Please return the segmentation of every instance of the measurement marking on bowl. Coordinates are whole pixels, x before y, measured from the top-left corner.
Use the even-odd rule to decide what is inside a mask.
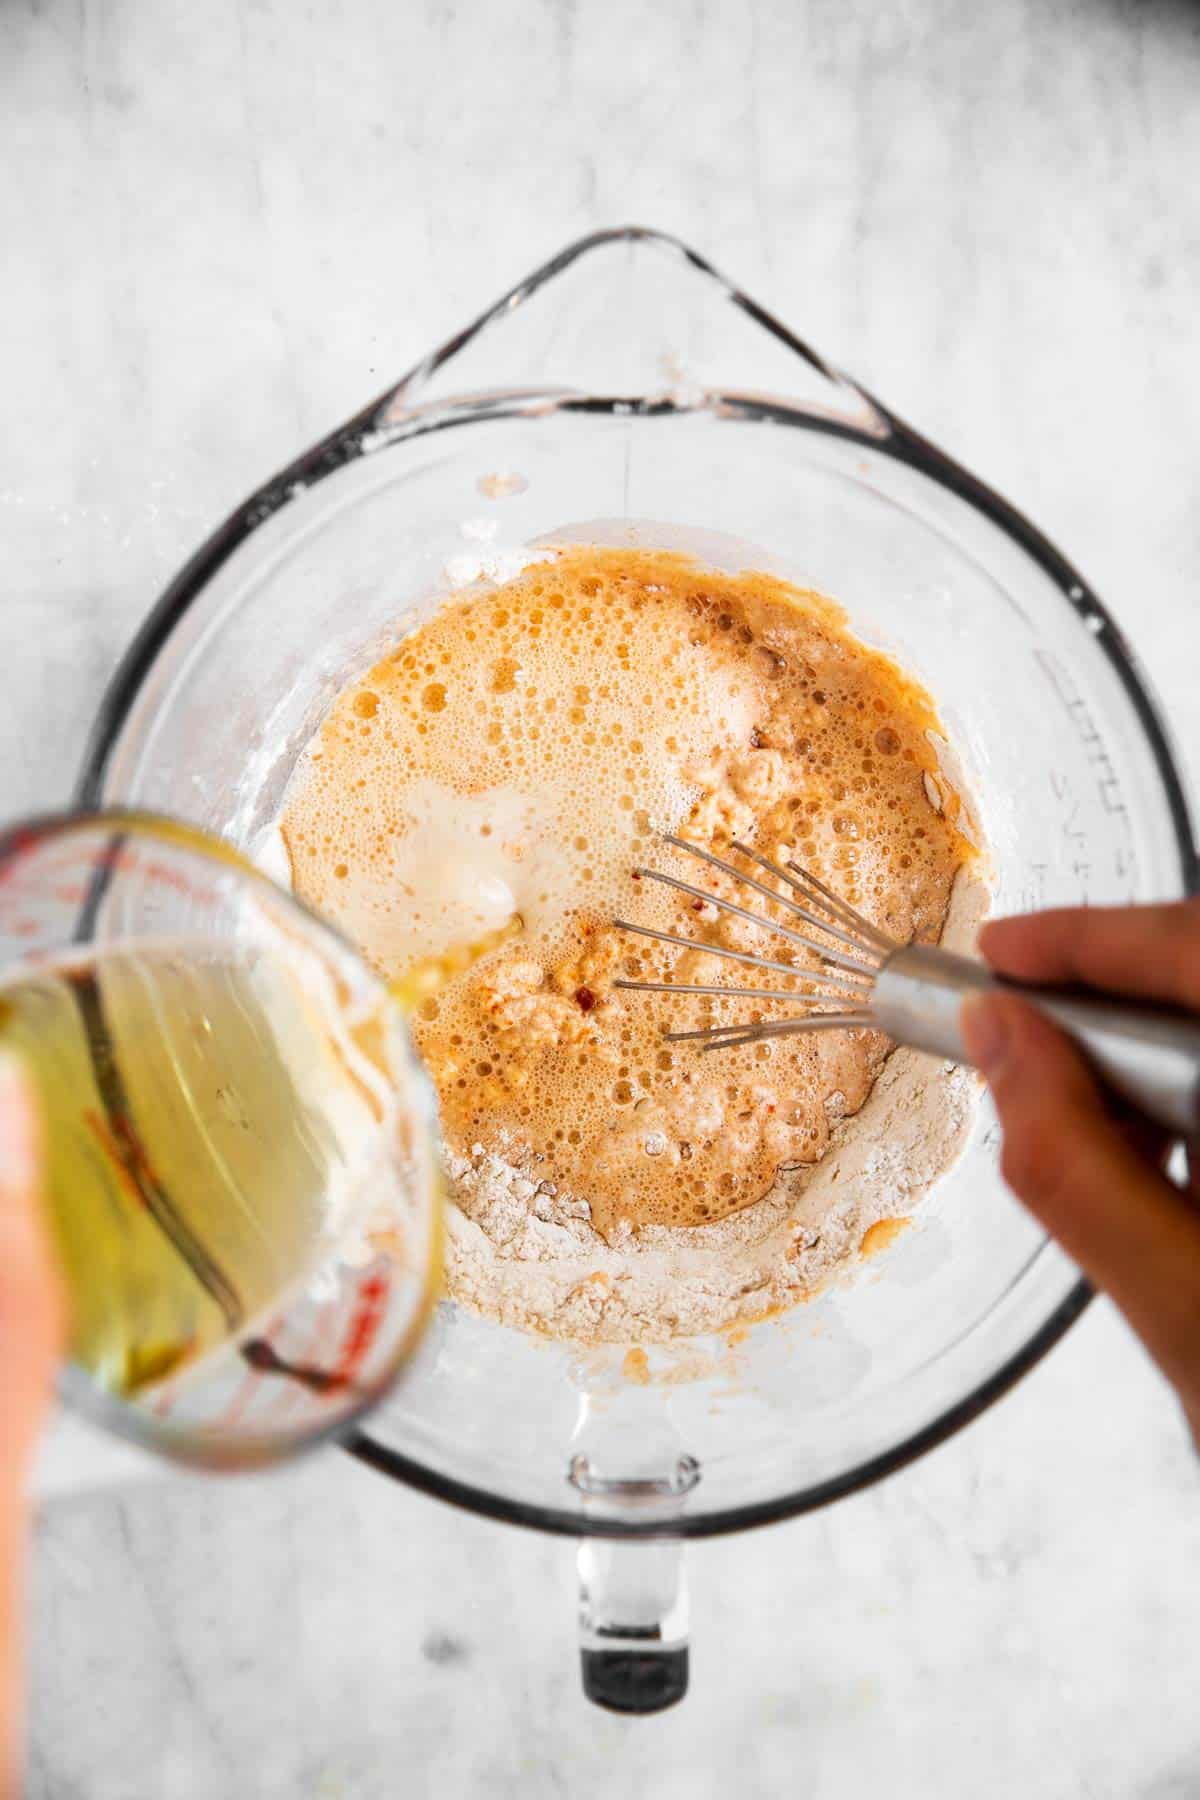
[[[1112,867],[1118,880],[1130,883],[1130,899],[1136,886],[1137,856],[1133,838],[1132,823],[1114,763],[1093,713],[1069,675],[1051,653],[1038,648],[1033,655],[1064,710],[1089,763],[1095,771],[1097,795],[1105,812],[1120,824],[1126,842],[1113,846]],[[1067,774],[1051,770],[1050,780],[1055,799],[1061,806],[1068,807],[1063,828],[1065,842],[1074,853],[1072,871],[1085,885],[1092,870],[1085,853],[1088,846],[1087,834],[1074,826],[1080,805]]]
[[[1127,809],[1121,793],[1120,783],[1102,735],[1086,702],[1065,671],[1050,652],[1037,648],[1033,653],[1069,718],[1090,762],[1096,767],[1098,792],[1106,811],[1128,819]]]

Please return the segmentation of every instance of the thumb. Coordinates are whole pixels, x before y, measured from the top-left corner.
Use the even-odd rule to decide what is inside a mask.
[[[41,1196],[42,1151],[40,1121],[30,1083],[17,1062],[0,1056],[0,1431],[11,1449],[27,1449],[35,1433],[48,1393],[61,1332],[62,1312],[56,1271],[52,1259]]]
[[[994,992],[971,997],[962,1008],[962,1030],[969,1056],[989,1081],[1003,1130],[1001,1169],[1007,1183],[1095,1283],[1109,1292],[1190,1408],[1200,1396],[1200,1217],[1167,1180],[1139,1156],[1105,1109],[1102,1091],[1081,1051],[1043,1015],[1017,996]]]

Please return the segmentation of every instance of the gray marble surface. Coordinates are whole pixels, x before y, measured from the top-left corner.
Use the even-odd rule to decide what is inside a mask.
[[[1193,184],[1200,157],[1200,14],[1183,0],[860,4],[633,5],[632,0],[301,7],[282,0],[0,3],[0,379],[6,428],[0,436],[0,814],[65,797],[101,686],[143,610],[196,541],[244,493],[559,244],[593,226],[632,218],[679,232],[1026,509],[1074,556],[1129,630],[1198,773],[1196,580],[1200,574],[1200,249]],[[333,1453],[268,1480],[128,1484],[47,1502],[37,1532],[30,1794],[55,1800],[262,1796],[711,1794],[1132,1796],[1152,1800],[1200,1793],[1200,1730],[1194,1705],[1200,1481],[1170,1401],[1108,1309],[1098,1305],[1042,1370],[981,1423],[911,1471],[814,1519],[700,1548],[692,1555],[696,1649],[692,1699],[669,1718],[629,1723],[588,1712],[574,1679],[571,1552],[559,1543],[476,1521],[390,1487]],[[49,1489],[71,1484],[73,1449],[57,1446]]]

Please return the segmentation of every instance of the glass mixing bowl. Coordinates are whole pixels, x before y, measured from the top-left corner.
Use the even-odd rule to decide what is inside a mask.
[[[891,651],[932,690],[977,798],[996,867],[998,909],[1171,896],[1194,887],[1197,861],[1185,800],[1163,727],[1124,639],[1085,582],[1027,521],[672,238],[635,228],[598,234],[564,250],[376,402],[252,496],[195,555],[152,611],[104,700],[82,782],[87,805],[131,804],[177,815],[253,849],[275,817],[293,763],[337,690],[492,557],[545,537],[672,545],[722,567],[764,566],[839,599],[860,636]],[[444,1304],[405,1381],[347,1448],[384,1473],[493,1517],[580,1537],[584,1686],[609,1706],[647,1710],[678,1698],[686,1685],[686,1612],[677,1541],[783,1518],[835,1499],[897,1468],[976,1416],[1059,1338],[1090,1297],[1076,1270],[1008,1196],[998,1175],[995,1121],[984,1107],[965,1155],[871,1274],[747,1332],[739,1343],[652,1352],[648,1371],[622,1353],[541,1342]]]

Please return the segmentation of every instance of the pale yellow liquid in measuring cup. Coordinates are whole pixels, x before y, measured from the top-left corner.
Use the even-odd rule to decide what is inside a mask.
[[[0,1047],[16,1052],[32,1074],[43,1111],[51,1213],[68,1287],[72,1356],[103,1385],[124,1396],[149,1387],[244,1333],[316,1270],[380,1155],[388,1089],[385,1034],[369,1026],[350,1034],[280,955],[227,956],[192,943],[64,960],[0,986]]]

